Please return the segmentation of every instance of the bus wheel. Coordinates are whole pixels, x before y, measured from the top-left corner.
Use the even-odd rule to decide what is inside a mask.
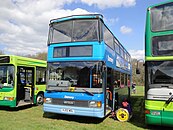
[[[128,121],[130,116],[128,110],[123,108],[119,108],[116,112],[116,116],[119,121],[123,122]]]
[[[42,93],[41,93],[37,95],[36,101],[36,105],[42,105],[44,101],[44,97]]]

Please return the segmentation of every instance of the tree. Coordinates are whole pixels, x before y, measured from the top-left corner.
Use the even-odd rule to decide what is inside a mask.
[[[4,55],[4,53],[1,49],[0,51],[0,55]]]
[[[138,85],[144,86],[145,78],[144,80],[145,76],[144,72],[145,68],[143,64],[145,63],[139,61],[138,63],[138,67],[140,71],[140,74],[136,74],[137,62],[139,60],[135,59],[132,59],[132,82],[134,82]]]
[[[47,58],[47,53],[45,52],[39,52],[41,53],[37,53],[32,55],[28,55],[24,56],[27,57],[41,60],[45,60],[46,62]]]

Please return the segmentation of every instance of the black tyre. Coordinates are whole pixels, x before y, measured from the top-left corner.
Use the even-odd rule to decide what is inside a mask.
[[[36,105],[39,105],[37,106],[42,105],[43,105],[44,99],[43,93],[42,95],[41,93],[37,95],[36,101]]]

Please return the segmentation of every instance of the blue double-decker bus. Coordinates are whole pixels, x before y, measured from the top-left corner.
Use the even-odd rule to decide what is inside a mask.
[[[114,112],[120,107],[123,100],[128,98],[130,94],[129,87],[128,87],[131,83],[131,73],[132,75],[131,59],[130,55],[127,51],[108,28],[105,24],[103,20],[103,16],[99,14],[93,14],[89,15],[75,15],[51,20],[50,25],[48,43],[48,79],[47,88],[45,94],[43,109],[44,113],[55,113],[64,114],[85,116],[102,118],[109,114],[110,112]],[[123,120],[126,115],[126,110],[125,112],[121,111],[120,116]]]

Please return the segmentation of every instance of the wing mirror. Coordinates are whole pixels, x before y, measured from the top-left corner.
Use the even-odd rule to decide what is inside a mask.
[[[140,74],[140,72],[139,68],[136,68],[136,74]]]

